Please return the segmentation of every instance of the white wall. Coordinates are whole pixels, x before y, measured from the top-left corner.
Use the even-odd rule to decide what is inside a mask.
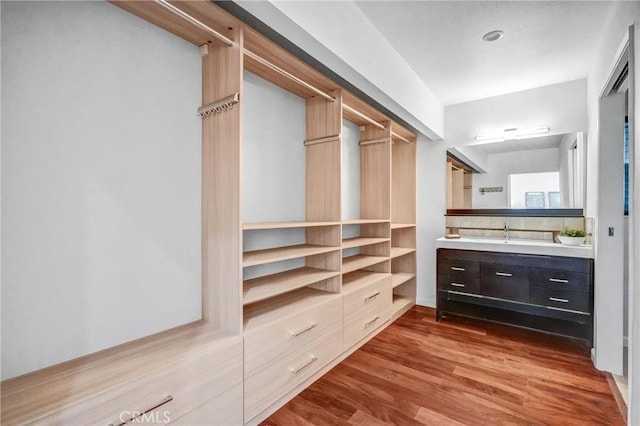
[[[472,202],[473,208],[481,209],[502,208],[509,208],[509,175],[516,173],[530,173],[557,172],[559,168],[559,157],[557,148],[499,153],[488,155],[487,173],[473,174],[473,185]],[[480,187],[503,187],[503,192],[486,193],[482,195],[479,191]]]
[[[573,205],[572,194],[579,187],[574,187],[574,181],[572,176],[573,172],[572,165],[570,168],[570,158],[571,148],[577,143],[577,135],[574,133],[563,135],[559,148],[559,155],[560,187],[562,206],[567,207],[581,207]]]
[[[341,189],[342,203],[342,219],[359,219],[360,217],[360,131],[358,126],[348,121],[343,120],[342,139],[342,169],[341,173],[342,183]]]
[[[195,113],[201,102],[201,68],[198,48],[106,2],[2,2],[2,163],[2,339],[2,379],[8,378],[201,318],[201,122]]]

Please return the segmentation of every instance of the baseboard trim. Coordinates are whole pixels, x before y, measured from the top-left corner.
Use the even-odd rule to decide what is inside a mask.
[[[604,372],[605,376],[610,388],[616,402],[621,415],[623,419],[625,424],[627,424],[627,406],[621,393],[611,373],[607,372]]]
[[[435,299],[419,298],[417,298],[416,303],[417,305],[434,308],[436,307]]]

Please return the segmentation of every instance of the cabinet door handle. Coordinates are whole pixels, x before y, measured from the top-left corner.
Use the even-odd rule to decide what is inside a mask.
[[[380,293],[381,292],[377,292],[372,295],[365,298],[365,302],[369,301],[370,300],[375,299]]]
[[[380,318],[379,316],[375,316],[372,320],[369,321],[364,324],[364,328],[367,328],[374,323]]]
[[[140,417],[164,405],[173,400],[173,398],[170,394],[163,399],[145,410],[131,412],[131,416],[123,420],[122,418],[117,421],[109,423],[109,426],[123,426],[126,424],[134,421]],[[144,416],[142,420],[146,419]]]
[[[497,276],[508,277],[512,277],[512,274],[511,273],[497,272],[496,273]]]
[[[317,324],[313,322],[311,322],[308,326],[304,328],[294,332],[292,332],[292,336],[295,337],[296,337],[307,332],[316,327],[317,327]]]
[[[456,271],[460,271],[464,272],[465,270],[465,268],[457,267],[451,267],[451,270]]]
[[[569,301],[568,299],[564,299],[552,297],[549,297],[550,302],[551,301],[564,303],[568,303]]]
[[[315,355],[311,355],[311,359],[306,363],[299,367],[295,368],[291,368],[290,370],[293,374],[297,374],[302,371],[308,367],[318,359]]]
[[[457,283],[451,282],[453,283],[450,283],[451,286],[458,287],[465,287],[465,284]]]
[[[551,282],[558,283],[565,283],[563,284],[569,283],[569,281],[564,279],[549,278],[550,283]]]

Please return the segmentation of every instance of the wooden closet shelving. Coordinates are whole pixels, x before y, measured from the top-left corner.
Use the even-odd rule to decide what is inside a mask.
[[[140,374],[126,368],[126,375],[114,375],[112,365],[91,372],[92,383],[123,384],[122,390],[152,370],[162,372],[164,350],[174,355],[196,356],[202,345],[224,345],[195,369],[203,382],[209,379],[223,383],[215,393],[201,392],[201,405],[189,408],[189,419],[222,424],[257,424],[416,303],[416,135],[209,1],[170,2],[171,8],[158,2],[116,1],[112,3],[200,47],[204,106],[232,97],[239,100],[239,105],[202,118],[202,165],[203,317],[197,326],[186,326],[178,345],[167,346],[163,336],[149,347],[149,338],[143,343],[157,364],[151,368],[140,363]],[[245,70],[305,100],[305,128],[304,145],[304,221],[243,222],[243,150],[248,150],[242,133],[244,92],[243,77]],[[29,423],[55,413],[64,413],[78,401],[102,401],[100,387],[52,401],[50,395],[29,392],[33,387],[61,389],[51,384],[77,377],[74,369],[64,378],[44,374],[2,399],[3,419],[18,419],[17,423]],[[360,127],[360,206],[359,219],[342,220],[342,129],[344,119]],[[262,233],[275,233],[278,237],[294,235],[300,240],[283,246],[253,249],[247,240],[255,236],[260,243]],[[133,398],[113,412],[112,421],[123,410],[146,407],[149,403]],[[123,365],[138,343],[132,342],[114,355]],[[24,414],[25,404],[38,408],[34,418]],[[217,358],[229,363],[229,370],[217,371]],[[175,7],[204,25],[170,11]],[[354,235],[343,233],[347,227],[354,227]]]

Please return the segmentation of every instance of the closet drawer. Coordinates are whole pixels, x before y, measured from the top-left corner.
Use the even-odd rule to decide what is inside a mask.
[[[248,378],[270,364],[278,360],[283,356],[304,346],[327,333],[329,329],[337,325],[342,329],[343,308],[341,295],[335,297],[324,303],[313,306],[307,310],[279,319],[253,331],[245,333],[244,340],[244,377]]]
[[[196,425],[243,425],[243,384],[241,383],[234,386],[230,389],[208,401],[182,416],[176,419],[172,419],[168,424],[189,426]]]
[[[540,305],[556,308],[587,313],[591,311],[590,305],[589,294],[587,293],[548,289],[550,288],[531,287],[530,292],[530,303]]]
[[[357,290],[344,294],[344,313],[345,317],[355,314],[357,314],[370,307],[382,304],[387,304],[391,307],[391,276],[387,276],[378,281]]]
[[[193,353],[177,363],[171,364],[160,370],[113,388],[65,408],[33,423],[47,425],[80,424],[120,424],[128,420],[132,423],[164,424],[180,418],[205,403],[222,395],[231,388],[242,384],[242,340],[238,337],[232,345],[224,345],[221,349],[212,344],[205,348],[194,347]],[[237,405],[242,402],[242,393],[236,393],[226,399],[235,398],[233,403]],[[73,399],[73,389],[69,389],[69,397]],[[145,412],[144,417],[131,418],[140,415]]]
[[[350,311],[347,308],[347,303],[355,306],[354,300],[347,301],[347,297],[345,294],[345,309],[344,334],[344,350],[348,349],[363,338],[375,330],[391,318],[392,304],[392,291],[390,283],[387,284],[385,279],[385,285],[377,288],[374,294],[378,293],[375,299],[370,299],[360,306],[358,310]]]
[[[589,275],[584,273],[530,268],[530,284],[533,286],[547,288],[555,290],[565,290],[589,293],[590,291]]]
[[[244,406],[245,422],[248,422],[279,399],[286,395],[323,367],[342,353],[342,322],[330,326],[322,337],[297,350],[287,354],[256,374],[246,379],[244,387],[245,395]]]

